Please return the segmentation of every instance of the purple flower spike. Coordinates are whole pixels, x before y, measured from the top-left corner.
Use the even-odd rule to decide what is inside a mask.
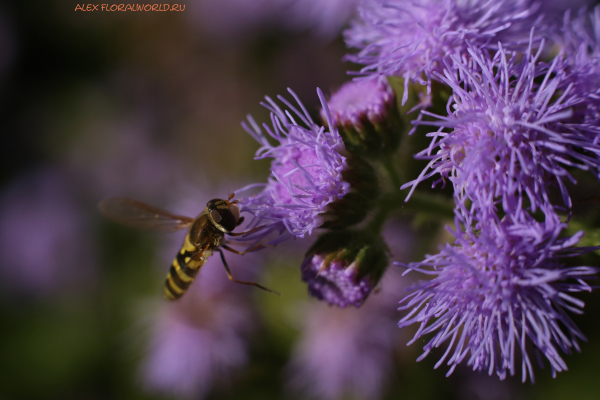
[[[438,130],[428,134],[433,138],[429,147],[417,154],[418,158],[432,160],[417,179],[404,185],[402,189],[412,187],[407,200],[418,183],[435,175],[440,175],[438,182],[447,178],[453,183],[456,195],[473,201],[475,207],[485,214],[495,213],[499,204],[507,215],[523,209],[553,211],[548,191],[550,186],[558,187],[566,207],[571,208],[571,201],[564,181],[576,182],[566,168],[572,167],[599,172],[600,147],[593,141],[589,124],[572,122],[572,107],[586,100],[571,90],[572,85],[561,91],[567,76],[560,58],[555,58],[550,66],[538,63],[541,48],[535,55],[528,51],[520,64],[501,47],[493,57],[472,47],[469,48],[469,61],[452,56],[453,70],[445,70],[444,75],[438,74],[438,78],[451,87],[453,94],[447,108],[450,115],[438,116],[423,110],[423,114],[435,117],[440,121],[418,121],[419,125],[440,126]],[[443,128],[451,128],[452,132],[444,132]]]
[[[255,196],[241,200],[243,210],[253,213],[257,218],[283,224],[291,234],[302,237],[323,224],[328,205],[340,199],[350,191],[350,184],[342,179],[342,172],[346,166],[346,158],[339,153],[344,150],[343,141],[335,128],[326,129],[315,124],[293,91],[289,90],[300,108],[295,107],[282,96],[277,98],[292,111],[284,111],[268,96],[262,105],[271,111],[271,126],[263,125],[267,134],[278,142],[277,146],[272,145],[256,122],[248,115],[248,124],[242,123],[244,129],[254,137],[262,146],[256,153],[256,159],[273,158],[271,169],[271,177],[261,193]],[[325,114],[331,123],[331,117],[322,93],[318,90]]]
[[[411,81],[427,84],[430,93],[432,75],[434,71],[441,71],[444,66],[444,61],[449,61],[449,56],[466,54],[468,41],[478,48],[493,46],[500,40],[508,47],[519,47],[527,43],[531,26],[539,4],[531,0],[466,1],[450,0],[432,0],[416,1],[394,0],[364,0],[359,8],[360,17],[345,33],[347,45],[361,50],[356,54],[349,55],[347,59],[366,66],[360,71],[365,74],[379,74],[400,76],[405,78],[405,86]],[[407,101],[406,86],[402,103]]]
[[[583,279],[594,279],[599,269],[583,266],[566,268],[560,258],[575,256],[593,249],[573,247],[583,235],[582,231],[571,237],[559,239],[559,233],[567,226],[549,218],[544,224],[528,219],[518,223],[496,224],[491,222],[477,228],[481,231],[477,235],[465,220],[466,231],[457,230],[455,243],[442,248],[439,254],[427,257],[423,262],[403,265],[409,269],[432,275],[433,279],[413,287],[414,292],[402,299],[400,310],[411,310],[399,323],[400,328],[417,323],[421,325],[409,344],[429,334],[434,334],[424,347],[424,352],[418,360],[422,359],[434,349],[447,343],[447,348],[435,367],[445,362],[450,367],[449,376],[458,364],[465,362],[475,370],[486,370],[490,375],[495,372],[503,380],[508,373],[514,376],[518,350],[522,356],[522,380],[534,379],[532,362],[526,349],[532,344],[541,365],[543,355],[550,364],[553,375],[568,368],[559,351],[568,354],[574,349],[579,351],[578,339],[586,339],[566,312],[581,314],[584,303],[572,294],[592,290]]]
[[[311,295],[332,305],[344,308],[350,305],[356,307],[360,307],[371,291],[373,287],[368,278],[357,279],[358,271],[358,265],[356,261],[349,264],[345,261],[341,260],[336,260],[330,261],[319,255],[315,255],[306,257],[301,266],[302,274],[302,280],[308,283],[308,288]]]

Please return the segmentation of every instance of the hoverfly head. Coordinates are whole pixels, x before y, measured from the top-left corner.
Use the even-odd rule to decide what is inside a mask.
[[[210,218],[215,224],[218,229],[224,232],[232,232],[238,224],[240,218],[239,213],[240,215],[239,209],[237,206],[237,201],[232,202],[228,201],[233,197],[230,196],[229,200],[215,199],[211,200],[207,203],[207,207]]]

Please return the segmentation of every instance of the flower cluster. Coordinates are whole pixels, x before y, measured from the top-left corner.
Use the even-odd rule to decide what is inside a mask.
[[[585,232],[567,235],[568,221],[574,216],[570,189],[585,172],[600,179],[600,29],[600,7],[592,14],[583,10],[574,20],[568,11],[560,27],[554,17],[544,17],[541,2],[526,0],[477,1],[441,0],[399,1],[364,0],[359,7],[359,16],[345,33],[347,45],[360,50],[347,58],[364,66],[358,78],[342,86],[327,102],[319,90],[325,127],[316,125],[298,99],[299,110],[280,97],[291,112],[281,110],[270,98],[265,106],[272,112],[272,126],[265,125],[267,134],[280,143],[274,147],[251,117],[245,127],[262,146],[256,157],[274,157],[270,179],[260,194],[244,200],[245,210],[255,214],[256,224],[272,221],[266,231],[282,224],[290,235],[301,237],[317,228],[326,229],[307,253],[300,268],[311,295],[341,308],[362,306],[378,285],[388,266],[388,249],[380,233],[392,212],[405,212],[404,203],[421,214],[455,217],[454,241],[421,262],[394,264],[434,277],[429,281],[416,284],[399,309],[408,311],[398,326],[421,324],[412,342],[432,333],[421,359],[437,346],[448,346],[438,365],[447,362],[451,373],[460,362],[501,377],[515,374],[517,350],[522,354],[522,380],[533,379],[534,372],[528,349],[532,347],[550,363],[553,375],[567,368],[561,354],[580,349],[577,341],[585,338],[567,313],[581,313],[584,304],[572,294],[592,290],[585,280],[593,279],[600,269],[566,262],[566,258],[591,252],[595,247],[575,247]],[[417,185],[433,177],[433,187],[449,182],[452,190],[451,205],[433,198]],[[397,155],[428,161],[416,167]],[[413,110],[422,109],[415,118],[403,107],[408,101]],[[394,92],[405,86],[400,108]],[[421,139],[408,136],[435,127]],[[405,197],[397,189],[411,189]],[[550,38],[557,47],[545,45]]]
[[[507,46],[518,48],[527,42],[530,28],[534,22],[539,3],[529,0],[469,1],[447,0],[406,1],[400,0],[382,1],[362,1],[359,11],[361,18],[355,21],[350,29],[345,32],[346,40],[349,47],[358,48],[360,52],[348,56],[349,60],[366,66],[360,72],[367,74],[397,75],[405,79],[405,88],[402,103],[407,101],[407,87],[410,81],[426,84],[430,93],[433,72],[444,69],[444,62],[451,56],[460,56],[466,53],[469,41],[477,47],[493,46],[500,40]]]
[[[341,117],[336,113],[335,123],[323,93],[317,90],[328,129],[315,124],[306,109],[291,89],[299,109],[282,97],[278,97],[292,112],[284,111],[269,97],[263,105],[271,111],[271,126],[263,124],[266,134],[279,143],[274,146],[251,116],[243,126],[261,145],[255,158],[272,158],[271,175],[267,184],[252,185],[236,192],[240,193],[253,187],[263,187],[262,191],[256,195],[241,199],[242,211],[249,212],[255,216],[251,226],[266,225],[264,229],[244,238],[259,242],[275,230],[282,235],[269,243],[276,243],[291,236],[301,237],[317,228],[345,229],[362,221],[373,206],[378,196],[378,185],[375,172],[369,163],[361,158],[347,152],[344,142],[335,126]],[[309,255],[303,265],[303,279],[309,282],[310,294],[342,307],[351,304],[359,306],[381,277],[380,264],[386,257],[381,246],[369,246],[370,240],[358,240],[348,252],[355,258],[363,248],[376,262],[372,276],[368,283],[363,278],[366,272],[361,270],[360,276],[350,273],[349,265],[356,265],[355,260],[344,256],[343,261],[316,265],[318,258],[314,253]]]

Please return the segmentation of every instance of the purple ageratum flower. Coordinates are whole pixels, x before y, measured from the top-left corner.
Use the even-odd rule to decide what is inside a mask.
[[[402,103],[407,101],[407,87],[410,81],[428,85],[428,95],[431,89],[431,79],[435,70],[441,72],[445,62],[450,62],[449,56],[466,54],[468,41],[478,48],[492,46],[500,40],[507,46],[516,48],[526,44],[539,3],[531,0],[467,1],[445,0],[406,1],[402,0],[365,0],[359,7],[360,16],[345,33],[347,45],[361,50],[356,54],[349,55],[347,59],[366,66],[360,71],[365,74],[397,75],[405,78],[405,88]]]
[[[328,260],[321,255],[316,254],[311,257],[306,257],[301,266],[302,276],[302,280],[308,283],[308,288],[311,295],[332,305],[344,308],[350,305],[359,308],[369,295],[373,288],[373,284],[367,276],[358,279],[358,266],[356,261],[349,264],[346,260]]]
[[[243,199],[239,202],[243,207],[242,211],[249,211],[259,219],[269,221],[274,225],[283,224],[291,234],[301,237],[322,225],[324,221],[324,215],[330,204],[340,199],[350,191],[350,184],[342,179],[342,172],[346,166],[346,158],[340,154],[344,149],[344,144],[339,134],[335,128],[326,129],[315,124],[302,104],[293,91],[289,90],[300,108],[295,107],[283,97],[277,96],[291,111],[283,111],[271,98],[266,97],[267,103],[261,104],[271,111],[272,126],[262,125],[269,136],[277,141],[277,145],[272,145],[256,122],[249,115],[248,124],[242,123],[244,129],[254,137],[261,145],[256,154],[256,159],[273,158],[271,166],[271,177],[266,185],[253,185],[249,186],[264,186],[262,192],[255,196]],[[318,93],[330,127],[332,128],[331,117],[322,93],[318,88]],[[235,192],[239,193],[250,187]]]
[[[411,310],[399,323],[400,328],[417,323],[421,325],[410,344],[430,333],[434,335],[424,347],[424,352],[418,360],[422,359],[434,349],[447,342],[447,348],[435,368],[446,362],[450,367],[449,376],[456,366],[464,361],[475,370],[487,370],[490,375],[494,372],[503,380],[508,373],[514,376],[517,350],[522,354],[522,380],[534,379],[532,364],[526,348],[531,344],[535,348],[540,363],[542,354],[550,364],[553,376],[567,367],[558,350],[570,354],[572,348],[579,351],[578,339],[586,339],[566,312],[581,314],[584,303],[571,294],[592,289],[583,279],[592,279],[599,269],[591,267],[566,267],[560,259],[578,255],[592,249],[573,247],[583,235],[581,231],[571,237],[559,238],[559,234],[567,225],[549,217],[543,224],[527,217],[520,222],[503,222],[497,225],[492,219],[476,226],[481,232],[476,234],[468,218],[457,218],[454,246],[447,244],[438,254],[427,257],[422,263],[399,264],[434,277],[429,281],[416,285],[413,292],[402,300],[400,310]],[[465,226],[464,232],[460,230],[459,225]]]
[[[570,120],[573,106],[585,101],[568,87],[564,91],[558,90],[567,75],[559,56],[549,66],[537,62],[542,49],[535,54],[528,51],[521,62],[517,62],[514,55],[509,57],[501,47],[493,57],[470,46],[468,60],[452,56],[453,67],[436,76],[452,88],[453,94],[449,103],[447,116],[438,116],[423,110],[424,115],[433,116],[441,121],[421,121],[417,124],[440,126],[438,130],[428,135],[434,137],[429,147],[417,154],[417,158],[432,160],[417,179],[402,186],[402,190],[411,186],[407,201],[419,182],[438,174],[440,178],[436,183],[448,177],[453,184],[457,198],[472,200],[476,208],[484,213],[495,213],[497,204],[501,203],[505,213],[515,213],[529,206],[533,212],[540,207],[545,211],[552,212],[548,191],[550,185],[558,186],[566,206],[571,208],[571,201],[563,180],[575,181],[568,172],[567,167],[598,170],[600,165],[596,157],[600,152],[600,148],[586,133],[589,129],[588,125],[574,123]],[[443,128],[451,128],[452,132],[444,132]]]

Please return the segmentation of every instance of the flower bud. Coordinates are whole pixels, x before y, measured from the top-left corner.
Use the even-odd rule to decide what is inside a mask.
[[[352,81],[345,84],[331,97],[329,104],[332,122],[338,130],[344,142],[347,151],[354,154],[371,158],[376,158],[392,154],[398,147],[403,124],[397,105],[395,93],[387,83],[374,79],[372,80],[356,82]]]
[[[351,305],[359,308],[379,281],[388,265],[387,248],[382,238],[369,232],[344,230],[342,231],[332,231],[321,235],[307,253],[301,267],[302,273],[302,280],[308,283],[308,288],[311,295],[332,305],[344,308]]]

